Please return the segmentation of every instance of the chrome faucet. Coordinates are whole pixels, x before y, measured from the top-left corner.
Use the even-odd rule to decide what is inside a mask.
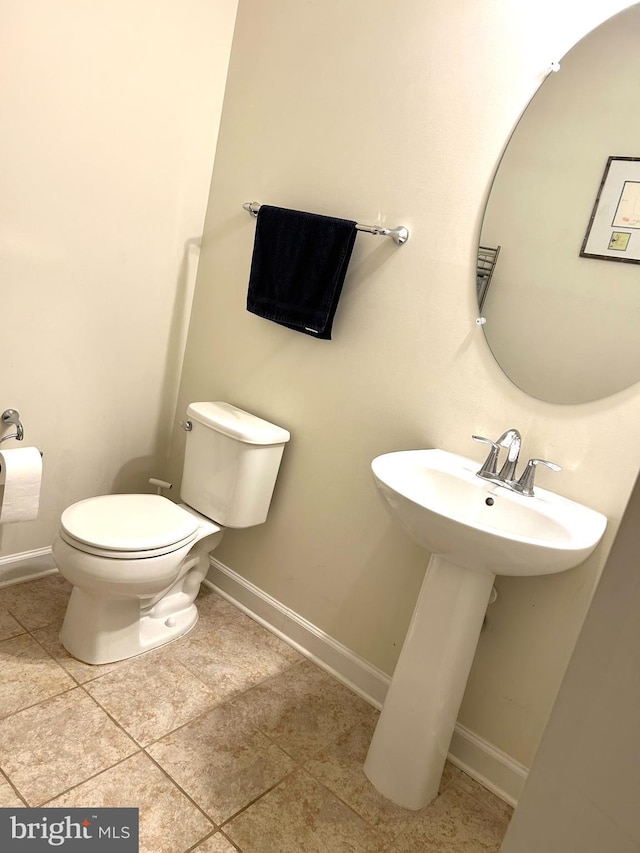
[[[534,496],[534,478],[537,466],[543,465],[554,471],[562,470],[561,466],[547,460],[535,458],[529,460],[520,478],[516,479],[516,466],[518,462],[521,446],[521,434],[517,429],[511,428],[503,433],[497,441],[475,435],[471,436],[475,441],[490,445],[489,454],[478,472],[477,476],[508,488],[525,496]],[[507,448],[507,457],[498,473],[496,469],[501,448]]]
[[[526,496],[534,496],[534,480],[536,469],[538,465],[543,465],[554,471],[562,471],[561,466],[549,461],[536,458],[531,458],[528,463],[519,480],[511,485],[514,490]]]
[[[516,479],[515,472],[519,457],[521,446],[521,434],[516,428],[510,428],[497,440],[498,446],[507,448],[507,457],[498,475],[498,480],[502,482],[508,483]]]
[[[479,477],[509,486],[516,478],[515,471],[519,456],[521,445],[521,434],[516,428],[510,428],[501,435],[496,442],[481,436],[473,435],[473,439],[481,443],[489,444],[491,448],[487,457],[481,468],[477,473]],[[496,470],[500,451],[503,447],[507,449],[507,457],[499,472]]]

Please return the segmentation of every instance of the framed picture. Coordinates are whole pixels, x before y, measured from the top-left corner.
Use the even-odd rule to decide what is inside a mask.
[[[640,263],[640,158],[632,157],[612,157],[608,159],[583,243],[580,252],[580,257],[595,258],[631,263]]]

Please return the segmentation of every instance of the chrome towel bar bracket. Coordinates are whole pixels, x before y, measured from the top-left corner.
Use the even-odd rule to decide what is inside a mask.
[[[356,230],[372,234],[378,236],[389,236],[397,245],[401,245],[409,239],[410,232],[407,227],[402,226],[392,229],[385,228],[381,226],[373,225],[356,224]],[[256,218],[261,205],[259,202],[247,202],[242,205],[244,209]]]
[[[20,419],[19,412],[14,409],[8,409],[3,412],[1,417],[3,426],[14,425],[16,428],[16,432],[11,434],[0,437],[0,443],[10,439],[15,439],[19,441],[22,441],[24,437],[24,429]]]

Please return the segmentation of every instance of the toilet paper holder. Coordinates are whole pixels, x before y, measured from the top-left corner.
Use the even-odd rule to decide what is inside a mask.
[[[2,414],[1,418],[3,426],[14,425],[16,428],[16,432],[5,436],[0,437],[0,443],[9,439],[15,439],[19,441],[22,441],[24,437],[24,429],[20,419],[19,412],[14,409],[7,409]]]

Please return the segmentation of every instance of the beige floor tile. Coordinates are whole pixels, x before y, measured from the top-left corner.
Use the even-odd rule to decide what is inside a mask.
[[[445,764],[438,793],[441,793],[450,785],[457,781],[466,774],[447,760]]]
[[[86,688],[92,697],[141,745],[146,745],[193,719],[215,705],[218,696],[177,660],[165,657],[145,655],[110,673],[87,683]]]
[[[140,808],[142,853],[378,853],[497,853],[512,811],[510,807],[447,762],[438,799],[421,812],[406,812],[380,796],[365,778],[362,765],[377,716],[376,710],[206,586],[197,598],[200,618],[194,630],[180,640],[135,659],[94,668],[74,659],[60,646],[58,635],[71,587],[61,577],[49,577],[0,589],[0,719],[0,770],[0,808],[26,805],[131,806]],[[112,714],[146,747],[151,758],[108,716]]]
[[[209,588],[203,585],[200,590],[196,603],[201,623],[214,629],[220,624],[230,621],[238,621],[242,622],[249,618],[238,608]]]
[[[24,807],[25,804],[16,793],[9,783],[1,773],[0,776],[0,808]]]
[[[194,849],[193,853],[237,853],[238,848],[233,845],[225,836],[220,833],[215,833],[195,848]]]
[[[192,634],[167,647],[164,654],[180,661],[195,675],[207,684],[216,694],[217,700],[225,700],[242,692],[266,679],[291,667],[290,648],[273,636],[269,640],[267,631],[245,616],[244,619],[226,620],[213,629],[198,632],[198,625]]]
[[[489,810],[484,808],[477,800],[452,785],[447,788],[431,805],[421,812],[418,818],[393,843],[393,853],[418,853],[418,851],[433,851],[439,853],[498,853],[508,822]]]
[[[242,626],[245,632],[254,638],[255,642],[270,649],[293,663],[303,660],[304,656],[287,643],[280,639],[244,613],[237,607],[207,587],[202,586],[197,602],[200,618],[200,623],[195,630],[204,633],[215,632],[220,624],[227,622],[235,622],[238,626]]]
[[[246,717],[297,761],[306,761],[320,750],[336,740],[358,723],[375,721],[378,711],[311,662],[303,661],[280,675],[266,681],[234,700],[232,706],[240,714]]]
[[[210,834],[214,827],[201,811],[186,797],[146,755],[139,753],[98,775],[47,804],[52,807],[81,807],[90,805],[99,808],[126,807],[139,808],[140,842],[140,853],[182,853],[191,849],[197,842]]]
[[[269,649],[276,654],[284,658],[291,663],[298,663],[306,658],[290,645],[265,628],[256,621],[240,611],[234,608],[240,615],[243,632],[252,643],[257,647]]]
[[[490,810],[503,820],[508,822],[511,818],[513,813],[513,807],[508,804],[459,769],[458,773],[452,783],[456,790],[462,791],[475,799],[485,808]]]
[[[356,812],[370,824],[375,827],[388,845],[394,839],[416,819],[418,812],[402,808],[381,795],[369,781],[364,773],[363,766],[375,726],[372,722],[356,726],[304,765],[307,771],[336,794]]]
[[[277,746],[247,721],[235,714],[232,708],[223,705],[152,745],[147,751],[196,803],[219,825],[277,783],[295,767],[294,762]]]
[[[25,630],[4,607],[0,607],[0,640],[4,640],[18,635],[25,632]]]
[[[0,722],[0,766],[24,799],[32,806],[39,805],[133,753],[138,748],[112,721],[80,687],[72,690],[15,714]]]
[[[181,640],[179,645],[184,645],[186,641],[199,640],[210,634],[215,634],[223,630],[225,626],[234,624],[240,628],[245,625],[257,624],[239,609],[209,589],[203,586],[196,600],[198,612],[198,620],[195,626]],[[175,651],[175,644],[171,644],[164,648]]]
[[[29,634],[21,634],[17,636],[0,642],[0,719],[49,697],[59,694],[75,686],[75,682],[39,645]]]
[[[252,620],[251,620],[254,632],[259,633],[256,641],[263,644],[287,660],[292,664],[301,662],[307,659],[307,658],[287,643],[275,635]]]
[[[16,584],[0,589],[0,606],[9,612],[25,629],[32,630],[44,626],[52,622],[62,622],[72,587],[67,581],[58,574],[53,574],[36,580]]]
[[[330,851],[348,851],[352,853],[382,853],[385,846],[381,837],[357,815],[336,797],[301,769],[287,778],[279,785],[224,826],[226,834],[246,853],[326,853]]]

